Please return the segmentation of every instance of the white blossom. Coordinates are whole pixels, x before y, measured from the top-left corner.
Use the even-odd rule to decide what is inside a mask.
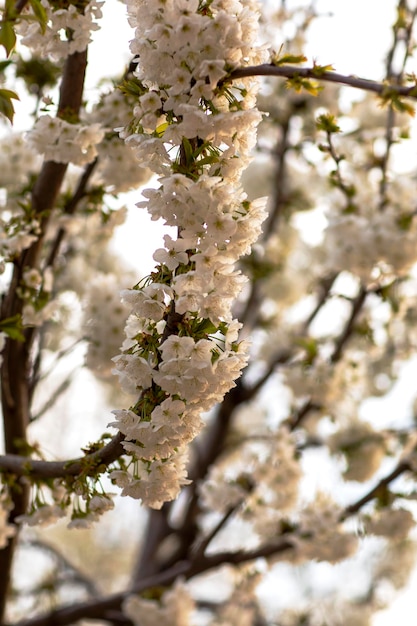
[[[177,582],[172,589],[163,593],[160,602],[143,598],[135,595],[131,595],[123,602],[122,609],[124,614],[134,622],[135,626],[160,626],[161,622],[174,626],[191,626],[192,622],[190,620],[192,612],[195,608],[195,604],[186,586],[182,582]]]
[[[97,155],[97,146],[104,137],[105,132],[99,123],[86,125],[78,123],[71,124],[60,118],[53,118],[47,114],[38,118],[33,128],[27,135],[27,141],[32,148],[39,153],[44,155],[45,160],[64,163],[70,163],[81,166],[91,162]]]
[[[18,23],[18,31],[22,36],[22,44],[30,48],[36,54],[44,58],[51,57],[57,61],[71,54],[85,50],[91,40],[91,31],[98,30],[99,24],[95,21],[102,17],[101,6],[105,0],[91,0],[80,13],[74,4],[69,4],[68,8],[54,8],[53,3],[46,0],[40,0],[46,13],[47,19],[45,31],[43,33],[40,23],[35,20],[23,20]]]

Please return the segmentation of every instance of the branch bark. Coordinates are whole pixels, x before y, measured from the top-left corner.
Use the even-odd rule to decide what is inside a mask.
[[[0,456],[0,471],[12,473],[18,476],[29,476],[32,478],[63,478],[67,476],[76,476],[81,473],[87,471],[89,467],[93,471],[100,465],[109,465],[123,454],[124,450],[121,444],[124,437],[119,431],[107,445],[102,448],[77,459],[61,461],[47,461],[31,459],[20,455],[8,454]]]
[[[286,78],[290,79],[295,78],[305,78],[319,81],[320,82],[328,82],[347,86],[364,91],[368,91],[380,95],[392,94],[399,96],[417,100],[417,86],[415,85],[408,87],[402,85],[380,82],[351,75],[345,75],[331,71],[323,71],[316,67],[303,67],[283,65],[279,66],[272,64],[263,64],[256,66],[250,66],[234,70],[223,82],[229,82],[241,78],[256,76],[273,76]]]

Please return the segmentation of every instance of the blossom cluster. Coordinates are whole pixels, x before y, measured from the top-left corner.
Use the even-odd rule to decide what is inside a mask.
[[[131,97],[117,88],[103,94],[98,103],[94,106],[92,111],[83,115],[83,122],[91,124],[100,124],[105,131],[103,139],[96,147],[98,154],[98,162],[92,179],[94,183],[103,185],[105,189],[115,193],[125,192],[133,188],[137,188],[147,182],[152,174],[150,170],[139,163],[133,151],[128,148],[123,140],[115,129],[127,124],[131,118],[133,105]]]
[[[16,518],[17,523],[32,526],[46,527],[67,516],[68,509],[71,501],[68,497],[67,487],[58,480],[54,480],[50,494],[52,502],[46,500],[42,488],[38,485],[32,494],[32,499],[26,514],[20,515]],[[76,496],[72,504],[71,518],[68,522],[67,528],[88,529],[105,513],[114,508],[113,495],[108,493],[104,494],[102,490],[98,491],[93,484],[79,484],[76,488]]]
[[[153,626],[158,623],[164,622],[168,624],[184,625],[185,626],[189,624],[192,613],[195,608],[195,603],[186,587],[183,583],[176,583],[173,589],[164,592],[159,602],[155,600],[143,598],[138,595],[130,595],[123,603],[123,613],[129,617],[135,626]]]
[[[46,15],[46,22],[44,26],[33,17],[32,12],[29,8],[23,12],[24,19],[18,23],[17,29],[22,38],[22,44],[31,49],[34,53],[43,58],[51,58],[58,61],[76,52],[81,52],[86,49],[91,39],[91,31],[98,30],[100,25],[95,21],[102,16],[101,6],[105,0],[90,0],[81,12],[73,3],[69,2],[67,8],[55,8],[50,0],[40,0]]]
[[[253,529],[260,538],[276,537],[280,524],[296,506],[299,495],[299,487],[302,475],[301,467],[296,454],[295,440],[284,426],[275,432],[266,428],[262,442],[248,443],[229,455],[223,455],[222,461],[211,467],[208,477],[201,485],[199,490],[203,507],[208,511],[215,511],[224,515],[230,508],[240,509],[243,519],[252,525]]]
[[[329,224],[326,230],[324,245],[328,258],[328,266],[337,271],[347,270],[358,276],[365,282],[370,282],[372,269],[378,264],[383,264],[396,274],[404,275],[416,261],[417,224],[412,214],[398,214],[397,210],[389,208],[382,212],[375,212],[369,216],[361,215],[353,213],[329,217]]]
[[[137,403],[129,410],[115,410],[116,421],[111,423],[124,434],[124,449],[133,456],[133,474],[124,469],[114,470],[110,477],[128,494],[140,498],[148,505],[159,509],[166,500],[175,498],[186,479],[186,446],[202,429],[201,412],[209,410],[233,385],[247,361],[245,347],[238,339],[239,323],[232,318],[231,307],[245,280],[235,265],[240,256],[247,253],[259,235],[264,215],[263,202],[249,203],[240,186],[239,179],[255,141],[256,126],[262,116],[254,107],[255,83],[249,79],[229,87],[219,83],[235,66],[256,63],[264,59],[264,50],[256,45],[258,10],[252,1],[216,0],[207,3],[179,0],[149,4],[139,0],[127,0],[129,19],[136,32],[130,48],[139,61],[135,76],[138,98],[132,123],[121,132],[127,144],[133,147],[135,154],[160,176],[158,188],[143,191],[146,200],[137,206],[146,207],[153,219],[163,219],[166,224],[177,228],[178,237],[165,236],[165,246],[154,254],[157,267],[150,277],[121,295],[131,308],[122,353],[114,358],[116,372],[125,391],[140,394]]]
[[[358,539],[353,533],[346,531],[341,523],[341,516],[342,510],[332,498],[326,494],[319,492],[315,500],[307,505],[301,512],[297,534],[291,537],[295,548],[295,561],[313,559],[327,561],[332,564],[350,557],[357,551]]]
[[[126,315],[125,309],[121,303],[117,293],[118,278],[113,274],[98,274],[89,284],[89,288],[86,294],[86,301],[83,312],[85,332],[89,340],[86,358],[86,366],[99,376],[104,378],[111,375],[111,358],[117,351],[123,338],[123,327]]]
[[[39,153],[44,154],[45,160],[63,163],[70,163],[81,166],[93,161],[97,154],[96,146],[103,139],[105,132],[103,128],[98,124],[73,124],[59,118],[53,118],[48,114],[40,117],[36,122],[33,128],[28,134],[28,144]]]
[[[12,260],[25,248],[38,238],[39,230],[39,221],[24,209],[22,200],[26,196],[29,182],[39,163],[39,157],[28,145],[21,134],[13,134],[2,138],[0,156],[0,188],[1,198],[0,205],[1,209],[0,226],[0,274],[4,271],[6,263]]]

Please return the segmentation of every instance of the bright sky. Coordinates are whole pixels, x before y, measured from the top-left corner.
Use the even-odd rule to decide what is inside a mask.
[[[319,14],[333,14],[327,19],[319,19],[312,25],[310,41],[307,51],[309,58],[316,58],[320,64],[333,64],[337,72],[356,75],[367,78],[381,78],[384,64],[384,55],[390,42],[390,28],[394,20],[396,2],[392,0],[317,0],[317,10]]]

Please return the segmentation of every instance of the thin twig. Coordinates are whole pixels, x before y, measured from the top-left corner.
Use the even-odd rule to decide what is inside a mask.
[[[72,196],[64,206],[64,215],[72,215],[74,214],[79,203],[85,196],[88,183],[98,163],[98,159],[97,158],[86,166],[83,173],[80,178],[76,190]],[[45,267],[52,267],[58,254],[66,233],[66,227],[60,227],[57,232],[49,254],[45,263]]]
[[[218,534],[224,527],[228,521],[236,511],[240,507],[244,500],[242,500],[235,505],[229,508],[226,513],[222,516],[220,520],[208,534],[207,536],[202,538],[192,550],[192,558],[197,561],[205,555],[206,550],[209,545]]]
[[[37,412],[31,416],[31,422],[35,421],[39,419],[49,410],[54,406],[57,401],[61,396],[69,387],[72,383],[74,374],[78,369],[74,369],[72,373],[68,374],[67,378],[59,385],[44,404]]]
[[[358,512],[363,506],[377,497],[384,491],[386,490],[387,486],[397,478],[407,471],[410,471],[412,468],[409,461],[402,459],[397,465],[392,472],[378,482],[376,486],[371,489],[362,497],[350,505],[346,507],[340,519],[343,520]]]
[[[417,8],[410,12],[405,1],[400,0],[397,9],[397,15],[401,11],[405,11],[409,13],[410,17],[406,29],[396,20],[393,29],[393,42],[387,56],[386,70],[387,82],[398,84],[402,82],[407,62],[411,54],[412,35],[417,12]],[[393,129],[395,124],[396,114],[392,105],[388,109],[386,123],[385,138],[386,146],[385,151],[380,163],[381,177],[379,188],[380,201],[379,202],[379,210],[383,211],[388,203],[387,191],[389,182],[388,171],[388,167],[393,146],[395,142]],[[393,63],[396,51],[400,43],[405,43],[405,49],[400,70],[394,73]],[[405,29],[405,36],[402,34]]]

